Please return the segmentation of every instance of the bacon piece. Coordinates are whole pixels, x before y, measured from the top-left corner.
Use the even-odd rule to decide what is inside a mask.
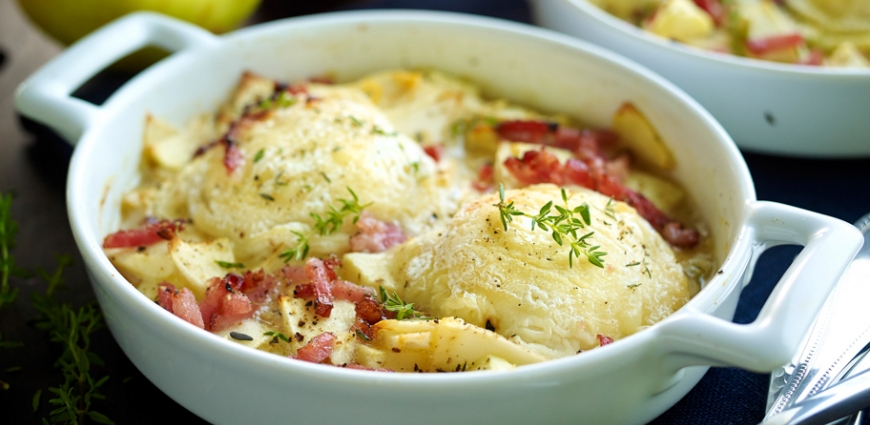
[[[373,288],[361,286],[350,282],[339,279],[335,279],[330,282],[331,292],[336,299],[340,299],[356,303],[361,302],[366,299],[375,295],[375,292]]]
[[[382,252],[395,245],[405,242],[407,237],[398,225],[377,220],[366,211],[363,211],[359,219],[356,224],[360,231],[349,239],[351,252],[369,252],[373,253]]]
[[[254,303],[261,303],[265,301],[269,293],[277,286],[278,282],[277,278],[270,274],[266,274],[262,268],[257,271],[246,271],[243,277],[243,280],[240,286],[240,290]]]
[[[307,88],[307,84],[303,83],[299,83],[297,84],[291,85],[286,88],[286,91],[292,94],[293,95],[308,94]]]
[[[226,168],[228,174],[230,174],[236,169],[244,163],[244,159],[238,146],[238,144],[232,136],[228,133],[223,140],[223,144],[225,145],[225,154],[223,160],[224,167]]]
[[[304,346],[297,350],[297,358],[300,360],[316,363],[322,363],[329,357],[335,344],[336,338],[334,334],[330,332],[325,332],[314,337]]]
[[[727,13],[725,9],[722,5],[719,0],[694,0],[694,3],[700,8],[706,12],[712,19],[717,27],[723,23]]]
[[[290,281],[296,283],[307,282],[308,278],[305,271],[305,267],[298,267],[287,265],[285,265],[282,271],[285,277]]]
[[[664,239],[674,246],[683,247],[692,247],[698,244],[700,237],[699,232],[695,229],[685,227],[682,223],[676,222],[670,222],[662,228],[661,233]]]
[[[251,304],[250,299],[240,291],[245,278],[231,272],[223,278],[214,278],[207,289],[205,298],[199,305],[205,328],[213,332],[227,328],[240,321],[251,317],[255,311]]]
[[[340,267],[342,263],[338,257],[334,255],[330,255],[330,256],[322,260],[324,265],[326,269],[327,276],[330,281],[337,279],[337,275],[335,271],[335,267]]]
[[[613,160],[607,161],[604,165],[604,172],[609,176],[620,182],[624,182],[628,177],[630,170],[630,160],[628,155],[622,155]]]
[[[587,166],[579,160],[573,159],[566,161],[566,164],[561,164],[556,156],[543,149],[539,151],[528,151],[524,153],[522,159],[513,157],[508,158],[504,164],[514,177],[523,184],[528,185],[542,183],[551,183],[561,186],[568,184],[573,184],[591,188],[593,183]]]
[[[554,125],[543,121],[521,120],[503,121],[497,125],[495,130],[501,139],[512,141],[530,143],[543,144],[547,135],[550,133]]]
[[[626,187],[605,174],[599,182],[598,191],[617,200],[625,202],[636,209],[639,215],[648,221],[662,236],[672,246],[687,248],[695,246],[701,240],[697,229],[685,228],[683,224],[669,218],[650,201],[641,194]]]
[[[321,317],[329,317],[333,306],[333,296],[331,292],[330,281],[334,279],[335,273],[333,270],[327,268],[323,260],[316,258],[311,258],[307,261],[305,269],[309,279],[312,283],[314,291],[315,309],[315,314]]]
[[[750,52],[756,55],[762,55],[779,50],[798,47],[804,45],[805,41],[802,35],[798,33],[790,34],[774,36],[753,40],[747,40],[746,47]]]
[[[124,248],[146,246],[152,245],[159,242],[172,239],[176,233],[184,229],[185,220],[161,220],[156,222],[149,222],[136,229],[128,230],[122,230],[106,236],[103,243],[103,248]]]
[[[801,62],[801,64],[806,65],[815,66],[819,66],[823,65],[824,61],[824,53],[820,50],[814,49],[810,51],[810,52],[806,59]]]
[[[604,346],[612,343],[615,341],[611,338],[600,334],[597,334],[597,338],[599,341],[599,346]]]
[[[350,328],[350,332],[354,333],[358,337],[364,340],[369,341],[373,338],[373,331],[369,322],[366,321],[357,315],[355,322]],[[359,312],[356,313],[359,314]]]
[[[366,298],[356,303],[355,309],[357,317],[369,324],[374,324],[384,319],[384,310],[379,302],[371,298]]]
[[[173,285],[167,282],[162,282],[158,287],[158,304],[169,312],[186,321],[200,328],[204,328],[204,324],[202,318],[199,306],[198,306],[194,295],[188,288],[183,288],[179,290]]]
[[[477,181],[472,182],[472,187],[476,190],[480,192],[485,192],[492,188],[494,171],[492,164],[485,163],[480,166],[478,173],[478,177]]]
[[[424,152],[434,160],[437,162],[439,162],[443,154],[444,149],[443,145],[437,144],[430,144],[423,147]]]

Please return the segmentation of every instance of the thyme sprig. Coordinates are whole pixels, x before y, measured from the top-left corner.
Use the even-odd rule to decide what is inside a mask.
[[[531,219],[531,230],[534,231],[536,227],[549,232],[556,243],[563,247],[567,240],[569,247],[569,267],[573,268],[574,258],[586,257],[590,263],[603,269],[603,258],[607,253],[600,250],[600,246],[591,244],[588,240],[595,234],[591,231],[584,233],[579,232],[591,224],[590,206],[585,203],[572,209],[568,206],[568,198],[565,188],[561,189],[561,195],[564,206],[556,205],[551,201],[542,206],[536,216],[519,210],[515,207],[513,201],[506,203],[505,198],[504,187],[500,183],[499,188],[500,202],[492,205],[498,207],[501,221],[505,231],[508,231],[508,223],[512,222],[514,217],[521,216]],[[557,213],[551,213],[554,208]]]
[[[31,274],[26,270],[15,265],[14,258],[10,251],[15,247],[15,237],[18,230],[17,223],[12,219],[11,214],[12,194],[0,194],[0,311],[6,304],[11,304],[16,300],[18,293],[18,288],[11,288],[9,284],[10,277],[27,277]]]
[[[106,399],[98,390],[109,380],[108,375],[95,380],[91,372],[91,366],[102,366],[103,362],[98,355],[90,350],[91,334],[105,326],[99,310],[93,302],[75,310],[68,304],[56,302],[54,292],[65,287],[63,273],[72,263],[71,256],[59,254],[56,258],[57,267],[52,273],[38,267],[35,272],[47,285],[44,293],[33,292],[32,303],[39,316],[33,321],[35,328],[46,331],[49,341],[62,347],[61,354],[53,366],[62,372],[63,383],[56,387],[47,388],[51,396],[47,401],[53,408],[49,413],[50,419],[42,419],[42,424],[59,423],[78,425],[84,423],[86,419],[94,423],[115,424],[108,417],[92,409],[92,401]],[[33,274],[28,270],[16,266],[10,251],[14,246],[18,226],[11,218],[11,195],[0,193],[0,246],[2,275],[0,305],[14,302],[18,290],[9,289],[9,277],[26,277]],[[32,398],[33,412],[38,411],[43,392],[40,388]],[[20,342],[0,341],[0,348],[13,348],[22,346]],[[8,390],[8,385],[0,380],[0,387]]]
[[[315,220],[315,224],[314,229],[321,235],[329,235],[333,233],[342,225],[345,218],[350,215],[353,215],[353,223],[356,224],[363,209],[372,204],[371,203],[360,205],[358,197],[350,187],[346,187],[353,199],[345,199],[339,198],[338,200],[341,205],[338,207],[331,205],[323,217],[315,213],[311,213],[311,217]]]
[[[402,320],[408,318],[412,318],[429,319],[420,312],[414,309],[414,303],[406,303],[400,298],[396,292],[389,294],[382,284],[379,289],[380,302],[387,311],[396,312],[396,320]]]
[[[88,304],[76,310],[68,304],[59,304],[54,297],[54,292],[64,287],[63,271],[73,263],[69,255],[58,255],[57,260],[57,268],[52,274],[40,268],[36,272],[48,285],[44,294],[34,293],[32,302],[39,314],[35,322],[35,327],[48,332],[49,340],[62,346],[62,354],[55,363],[55,367],[61,370],[65,381],[60,386],[47,389],[55,396],[47,401],[56,408],[49,413],[52,423],[82,424],[86,417],[94,422],[104,424],[114,424],[111,420],[104,415],[91,409],[92,401],[106,399],[98,390],[109,380],[108,375],[96,380],[91,373],[92,365],[100,366],[104,364],[101,358],[90,350],[91,334],[104,327],[102,315],[94,303]],[[38,404],[39,399],[35,399],[33,404]]]
[[[346,187],[351,196],[351,199],[338,198],[339,206],[330,205],[329,210],[322,215],[315,213],[310,214],[315,223],[313,229],[315,233],[324,236],[330,235],[338,230],[342,225],[347,217],[351,215],[353,224],[357,223],[363,210],[373,203],[361,204],[357,195],[350,187]],[[307,256],[310,249],[309,242],[311,235],[307,235],[296,231],[292,231],[297,237],[297,246],[288,249],[278,256],[286,262],[293,260],[302,260]]]
[[[294,260],[301,260],[308,256],[310,247],[308,242],[309,236],[295,231],[290,231],[297,236],[297,246],[288,249],[279,255],[279,256],[285,263]]]

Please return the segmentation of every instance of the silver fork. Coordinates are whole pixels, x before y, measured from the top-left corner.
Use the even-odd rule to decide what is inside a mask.
[[[870,214],[866,214],[854,224],[864,233],[865,243],[827,300],[803,345],[803,349],[798,352],[792,362],[772,374],[767,406],[768,412],[763,423],[795,405],[822,392],[850,372],[850,377],[859,374],[864,370],[850,370],[856,363],[857,358],[870,341],[870,312],[866,308],[866,302],[870,297],[870,225]],[[870,355],[866,355],[866,364],[865,368],[870,368]],[[861,417],[849,417],[850,424]],[[870,378],[869,373],[864,378]]]

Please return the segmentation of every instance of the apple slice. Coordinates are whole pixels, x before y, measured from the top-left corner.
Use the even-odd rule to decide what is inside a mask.
[[[631,102],[624,102],[614,114],[612,128],[629,148],[638,160],[651,164],[662,169],[672,169],[675,165],[673,155],[649,120]]]

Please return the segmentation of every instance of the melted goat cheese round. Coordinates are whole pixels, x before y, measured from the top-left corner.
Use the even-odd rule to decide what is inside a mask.
[[[486,195],[464,207],[445,228],[411,240],[393,253],[395,280],[404,284],[404,297],[437,317],[457,316],[477,326],[490,328],[549,357],[567,356],[599,345],[597,335],[619,339],[663,318],[687,302],[696,291],[684,274],[670,247],[633,208],[592,191],[579,190],[570,194],[567,205],[572,209],[587,203],[591,209],[591,224],[578,232],[578,236],[591,232],[588,242],[606,253],[603,268],[595,266],[582,256],[569,265],[567,238],[561,247],[549,232],[531,228],[531,219],[516,216],[506,232],[500,219],[497,194]],[[552,185],[539,185],[507,192],[506,202],[513,202],[516,209],[534,215],[547,203],[562,204],[560,189]]]
[[[439,173],[435,163],[413,140],[395,131],[393,126],[360,90],[348,88],[311,85],[308,96],[298,96],[294,104],[240,118],[231,133],[244,160],[238,168],[229,172],[223,163],[226,148],[221,143],[191,162],[180,172],[177,179],[166,184],[159,196],[168,216],[190,216],[198,229],[213,237],[226,237],[235,243],[237,259],[261,258],[278,249],[296,245],[301,234],[310,235],[311,256],[320,256],[348,251],[348,237],[357,232],[350,213],[338,228],[320,235],[315,227],[318,217],[325,219],[332,208],[341,209],[341,200],[353,201],[354,194],[369,213],[380,220],[398,223],[406,233],[412,235],[424,232],[455,210],[455,205],[449,198],[447,177]]]

